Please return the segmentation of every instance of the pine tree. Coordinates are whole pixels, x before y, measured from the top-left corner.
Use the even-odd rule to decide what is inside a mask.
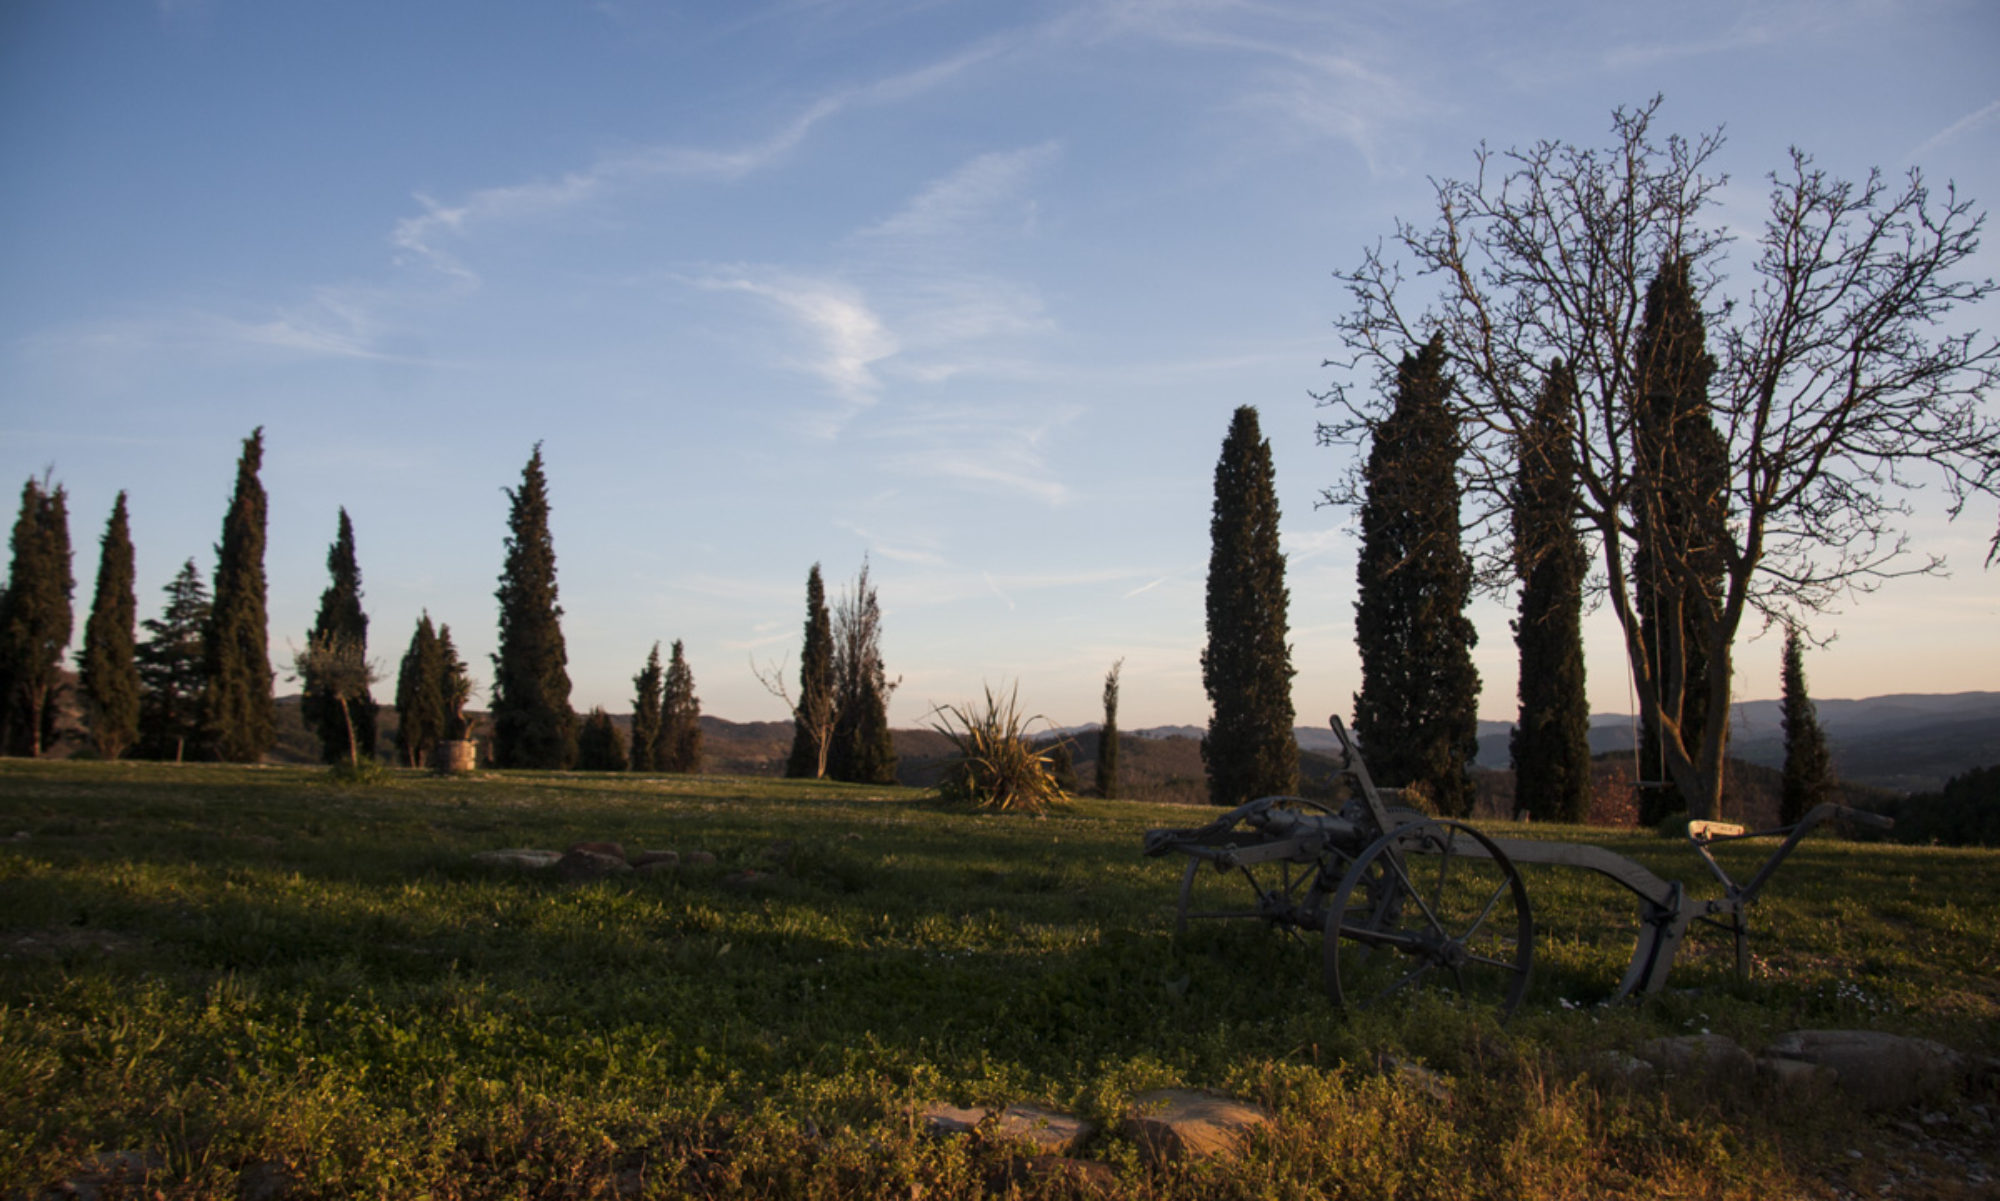
[[[835,716],[826,774],[837,780],[873,784],[893,784],[896,780],[896,755],[885,709],[896,684],[887,681],[880,650],[880,610],[876,589],[869,583],[869,568],[865,560],[851,592],[844,593],[833,616]]]
[[[1114,799],[1118,796],[1119,756],[1119,734],[1117,720],[1119,696],[1119,682],[1123,659],[1115,661],[1105,678],[1103,693],[1104,719],[1099,733],[1095,786],[1098,797]]]
[[[1394,410],[1375,427],[1363,478],[1366,494],[1361,510],[1362,546],[1357,571],[1356,636],[1362,664],[1362,688],[1355,698],[1355,727],[1376,782],[1393,787],[1420,786],[1441,814],[1468,815],[1474,798],[1468,771],[1477,753],[1477,699],[1480,681],[1470,655],[1477,633],[1463,612],[1470,598],[1473,570],[1461,542],[1457,464],[1462,445],[1451,408],[1442,339],[1435,337],[1419,351],[1406,354],[1398,368]]]
[[[194,560],[190,559],[164,589],[167,599],[160,617],[142,622],[147,638],[134,650],[141,686],[139,753],[148,758],[182,761],[192,747],[199,745],[202,714],[202,693],[206,676],[206,641],[212,607],[209,593]]]
[[[73,583],[65,491],[45,478],[30,478],[24,486],[20,512],[12,534],[12,558],[7,589],[0,597],[0,729],[7,753],[39,757],[53,737],[55,700],[62,683],[61,659],[73,631]]]
[[[1724,494],[1729,475],[1727,450],[1709,412],[1708,388],[1716,363],[1706,350],[1704,321],[1693,289],[1690,260],[1682,257],[1665,260],[1649,286],[1637,349],[1634,415],[1635,553],[1632,569],[1647,671],[1660,695],[1661,713],[1676,715],[1687,747],[1699,746],[1707,723],[1711,681],[1706,652],[1708,628],[1718,620],[1727,540]],[[1649,717],[1642,725],[1641,771],[1658,781],[1642,790],[1640,823],[1649,827],[1690,806],[1665,776],[1659,729]]]
[[[1202,746],[1211,803],[1231,807],[1261,796],[1291,794],[1298,790],[1298,753],[1290,688],[1293,673],[1288,642],[1288,599],[1279,534],[1279,513],[1269,442],[1262,438],[1255,408],[1243,405],[1236,410],[1215,471],[1207,597],[1207,647],[1202,656],[1203,683],[1214,710]]]
[[[1795,824],[1816,804],[1837,800],[1829,749],[1808,691],[1803,665],[1802,637],[1796,626],[1788,628],[1783,651],[1781,706],[1785,756],[1783,768],[1779,820],[1782,825]]]
[[[366,660],[368,619],[362,609],[360,577],[351,522],[343,506],[339,511],[336,539],[329,549],[327,563],[332,583],[323,591],[317,617],[308,635],[309,645],[336,643]],[[377,703],[366,688],[347,701],[345,714],[325,688],[308,688],[301,697],[303,717],[320,739],[323,761],[333,763],[348,757],[350,731],[360,754],[373,759],[376,748]]]
[[[100,758],[118,760],[139,736],[140,683],[136,662],[136,611],[134,551],[130,537],[126,492],[120,491],[100,543],[100,558],[93,600],[78,661],[80,686],[88,708],[92,740]]]
[[[655,753],[656,770],[674,773],[699,773],[702,759],[702,731],[699,723],[700,703],[695,693],[692,672],[685,659],[682,643],[678,639],[673,643],[663,685],[662,708],[658,747]]]
[[[590,710],[579,733],[577,766],[579,770],[613,772],[626,770],[628,761],[624,737],[611,716],[599,705]]]
[[[633,677],[635,692],[629,767],[632,772],[650,772],[659,770],[657,751],[662,729],[664,690],[664,674],[660,659],[660,648],[657,642],[652,647],[647,661],[641,672]]]
[[[214,595],[205,642],[202,736],[207,753],[226,762],[256,762],[275,741],[273,675],[268,652],[267,597],[264,563],[267,513],[267,499],[259,479],[263,446],[262,426],[243,442],[234,495],[224,522],[214,582]]]
[[[1559,359],[1550,369],[1532,423],[1517,442],[1518,473],[1511,502],[1516,571],[1523,584],[1515,630],[1519,659],[1519,720],[1511,741],[1516,816],[1531,812],[1556,821],[1579,823],[1587,818],[1591,791],[1589,719],[1581,629],[1583,587],[1588,561],[1574,518],[1577,504],[1576,465],[1568,425],[1575,398],[1574,376]]]
[[[832,625],[825,598],[820,566],[816,562],[809,571],[807,591],[807,611],[801,655],[799,700],[795,708],[795,734],[785,773],[788,778],[820,778],[826,775],[832,732],[837,718],[834,673],[834,651]]]
[[[555,557],[548,524],[549,506],[540,442],[524,469],[520,488],[507,490],[511,505],[506,559],[496,596],[500,604],[498,649],[492,657],[495,671],[491,696],[494,763],[501,768],[562,769],[573,763],[576,753],[576,720],[569,701],[571,689],[557,593]]]
[[[438,636],[426,609],[419,618],[401,663],[396,687],[395,704],[398,714],[396,740],[398,755],[407,767],[420,767],[426,762],[435,744],[444,734],[446,722],[446,701],[443,693],[444,667]]]

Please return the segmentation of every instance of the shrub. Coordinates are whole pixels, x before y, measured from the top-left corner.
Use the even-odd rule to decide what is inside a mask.
[[[1001,696],[986,687],[983,708],[974,704],[936,707],[932,715],[939,719],[933,728],[951,740],[957,755],[940,782],[940,791],[947,799],[970,802],[982,808],[1040,813],[1066,796],[1051,770],[1052,755],[1031,745],[1027,727],[1045,717],[1024,717],[1018,708],[1016,687]]]

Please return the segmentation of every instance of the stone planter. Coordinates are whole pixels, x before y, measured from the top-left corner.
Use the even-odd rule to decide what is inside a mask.
[[[478,742],[471,740],[458,741],[442,740],[435,744],[432,756],[433,770],[445,775],[468,773],[476,769]]]

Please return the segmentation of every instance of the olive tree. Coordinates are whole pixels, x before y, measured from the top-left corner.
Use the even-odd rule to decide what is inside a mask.
[[[1695,662],[1705,661],[1706,713],[1728,713],[1732,648],[1746,617],[1781,620],[1817,611],[1897,576],[1940,571],[1941,559],[1912,550],[1904,526],[1914,491],[1936,484],[1955,519],[1971,498],[2000,496],[2000,429],[1983,404],[2000,373],[2000,343],[1972,326],[1967,311],[1993,295],[1995,283],[1968,274],[1985,215],[1949,186],[1935,191],[1918,172],[1850,181],[1829,175],[1798,149],[1771,175],[1763,227],[1740,255],[1715,212],[1722,187],[1720,131],[1690,139],[1654,133],[1659,100],[1614,114],[1609,146],[1594,149],[1551,140],[1497,154],[1481,147],[1471,178],[1436,180],[1433,219],[1403,224],[1342,274],[1353,303],[1337,324],[1349,355],[1328,365],[1390,377],[1404,349],[1442,334],[1458,384],[1454,400],[1465,435],[1466,519],[1488,583],[1500,587],[1510,555],[1507,496],[1519,437],[1530,427],[1546,370],[1559,358],[1576,380],[1568,426],[1577,464],[1577,517],[1596,560],[1590,584],[1619,620],[1643,714],[1658,727],[1665,767],[1697,817],[1718,813],[1727,722],[1707,721],[1697,739],[1680,725]],[[1659,431],[1645,431],[1640,342],[1650,281],[1681,259],[1690,263],[1715,362],[1706,411],[1726,450],[1723,516],[1707,536],[1645,547],[1664,594],[1692,599],[1678,622],[1646,623],[1632,566],[1641,532],[1694,505],[1692,474],[1651,462]],[[1384,416],[1379,394],[1337,384],[1323,396],[1322,442],[1358,443]],[[1353,502],[1353,480],[1327,490],[1330,501]],[[1721,588],[1702,584],[1720,560]]]

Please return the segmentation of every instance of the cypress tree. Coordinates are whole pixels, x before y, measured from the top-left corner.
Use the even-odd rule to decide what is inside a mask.
[[[420,616],[400,665],[395,698],[398,720],[396,739],[398,754],[407,767],[421,767],[445,731],[447,710],[443,689],[445,672],[441,646],[431,619],[426,611]]]
[[[788,778],[820,778],[826,775],[831,736],[836,720],[833,632],[819,564],[815,563],[809,571],[807,590],[807,614],[802,642],[799,700],[795,709],[795,734],[785,773]]]
[[[624,737],[609,714],[601,706],[590,709],[578,736],[578,756],[576,765],[580,770],[613,772],[627,770],[627,755]]]
[[[633,678],[635,693],[629,765],[631,772],[649,772],[660,770],[656,755],[662,731],[664,689],[664,674],[656,641],[642,671]]]
[[[702,731],[699,723],[700,703],[695,693],[692,672],[685,659],[682,643],[677,639],[672,646],[663,686],[662,711],[658,747],[655,754],[656,770],[675,773],[699,773],[702,759]]]
[[[1256,409],[1245,405],[1236,409],[1215,470],[1207,594],[1207,646],[1202,657],[1203,682],[1214,710],[1202,746],[1211,803],[1231,807],[1260,796],[1290,794],[1298,790],[1298,755],[1290,684],[1293,673],[1288,642],[1288,599],[1279,534],[1280,517],[1269,443],[1261,436]]]
[[[1122,658],[1115,662],[1105,677],[1103,692],[1104,717],[1099,734],[1095,784],[1097,795],[1107,799],[1115,799],[1118,793],[1119,739],[1117,716],[1119,697],[1119,679],[1123,662]]]
[[[475,719],[465,712],[473,693],[473,684],[468,672],[468,665],[457,653],[448,624],[442,624],[438,632],[438,651],[439,689],[443,702],[444,720],[442,737],[448,741],[473,740]]]
[[[1457,464],[1462,446],[1449,398],[1442,338],[1434,337],[1421,350],[1405,355],[1398,368],[1394,410],[1375,427],[1363,478],[1366,494],[1361,510],[1362,546],[1357,571],[1356,634],[1362,669],[1362,689],[1355,697],[1355,727],[1376,781],[1390,787],[1420,786],[1443,815],[1468,815],[1474,799],[1468,771],[1477,753],[1477,696],[1480,682],[1470,655],[1477,633],[1464,611],[1471,594],[1472,568],[1461,542]]]
[[[322,594],[317,617],[308,635],[309,644],[337,643],[366,661],[368,619],[361,607],[361,584],[351,521],[343,506],[339,511],[336,539],[329,549],[327,563],[332,582]],[[367,688],[348,700],[345,713],[323,686],[307,687],[301,699],[303,717],[320,739],[323,761],[334,764],[347,756],[350,731],[360,754],[372,758],[376,749],[377,703]]]
[[[109,761],[120,758],[139,736],[140,684],[136,661],[136,612],[134,552],[130,537],[126,492],[120,491],[100,543],[100,558],[92,606],[78,660],[80,686],[88,707],[92,739],[98,754]]]
[[[243,443],[234,495],[224,522],[205,648],[202,733],[206,752],[226,762],[257,762],[274,741],[273,675],[268,652],[267,597],[264,563],[267,513],[267,499],[259,478],[264,440],[261,426]]]
[[[1705,349],[1705,325],[1692,284],[1690,260],[1683,256],[1665,260],[1649,286],[1636,354],[1634,421],[1635,543],[1633,592],[1647,664],[1663,712],[1677,708],[1666,690],[1670,676],[1681,674],[1686,682],[1675,714],[1690,751],[1701,743],[1708,719],[1710,680],[1707,632],[1718,617],[1725,566],[1727,449],[1713,423],[1707,393],[1716,363]],[[1689,807],[1676,786],[1666,780],[1660,728],[1649,712],[1642,724],[1640,770],[1655,780],[1642,790],[1640,822],[1649,827]]]
[[[1517,476],[1511,500],[1516,572],[1523,584],[1515,630],[1519,661],[1519,718],[1511,743],[1516,815],[1532,812],[1550,820],[1577,823],[1587,818],[1591,788],[1588,705],[1581,631],[1583,587],[1588,561],[1574,518],[1578,502],[1574,445],[1568,434],[1575,394],[1574,376],[1559,359],[1551,366],[1531,422],[1517,442]]]
[[[206,641],[212,605],[207,589],[194,560],[189,559],[174,579],[162,589],[168,597],[160,617],[142,622],[148,637],[134,651],[141,687],[139,752],[147,758],[182,761],[190,747],[199,745],[202,715],[202,694],[206,677]]]
[[[73,632],[73,583],[65,489],[44,479],[28,478],[11,540],[12,556],[7,590],[0,597],[0,725],[7,753],[39,757],[54,735],[54,702],[62,682],[61,659]]]
[[[523,470],[521,487],[507,490],[511,505],[505,563],[496,595],[500,605],[498,651],[492,656],[495,670],[491,699],[494,763],[501,768],[561,769],[570,765],[576,757],[576,722],[569,700],[571,690],[557,592],[555,557],[548,524],[549,506],[540,442]]]
[[[869,583],[869,568],[865,560],[852,591],[843,595],[833,619],[835,714],[827,772],[835,780],[872,784],[893,784],[896,779],[896,755],[885,709],[895,684],[887,681],[880,650],[880,610],[876,589]]]
[[[1795,824],[1816,804],[1837,800],[1828,746],[1816,714],[1816,708],[1809,695],[1802,660],[1802,638],[1796,626],[1788,629],[1783,651],[1781,706],[1785,753],[1780,800],[1780,824]]]

